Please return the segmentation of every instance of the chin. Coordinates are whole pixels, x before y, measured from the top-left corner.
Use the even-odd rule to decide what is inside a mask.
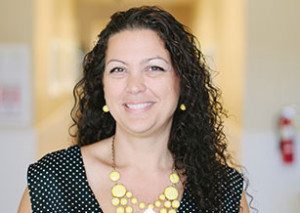
[[[155,131],[154,125],[148,124],[150,123],[146,124],[144,121],[143,123],[139,122],[134,122],[132,123],[126,123],[127,125],[123,127],[125,130],[131,134],[136,135],[149,135],[153,132]]]
[[[152,131],[153,133],[153,129],[151,128],[141,127],[141,126],[137,128],[136,127],[130,128],[127,129],[132,133],[136,135],[149,135]]]

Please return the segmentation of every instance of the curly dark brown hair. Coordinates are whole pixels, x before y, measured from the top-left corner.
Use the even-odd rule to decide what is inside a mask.
[[[166,48],[170,54],[173,66],[180,78],[180,94],[179,103],[183,103],[187,106],[187,110],[183,112],[178,107],[174,114],[168,147],[173,155],[176,168],[184,174],[187,178],[185,183],[189,184],[193,194],[200,209],[220,210],[220,177],[226,180],[227,176],[224,167],[228,166],[228,157],[226,140],[223,130],[222,116],[226,115],[220,101],[220,91],[212,83],[210,71],[198,46],[195,36],[191,34],[187,28],[176,20],[171,14],[157,7],[144,7],[146,6],[115,13],[108,24],[100,34],[98,41],[93,49],[85,56],[84,63],[83,77],[76,85],[74,89],[75,105],[71,113],[76,129],[75,137],[79,146],[90,144],[114,135],[116,126],[114,119],[109,113],[104,113],[101,108],[105,103],[102,78],[105,67],[105,55],[109,38],[113,35],[124,30],[139,29],[150,29],[156,32],[164,43]]]

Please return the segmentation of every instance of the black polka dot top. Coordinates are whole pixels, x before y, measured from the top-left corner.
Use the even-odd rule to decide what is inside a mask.
[[[103,212],[100,205],[97,201],[88,183],[79,146],[73,146],[67,149],[48,154],[37,162],[29,166],[28,171],[28,185],[30,196],[32,211],[34,212],[74,212],[99,213]],[[224,188],[225,191],[222,202],[222,212],[229,213],[238,213],[243,185],[243,178],[236,170],[228,168],[228,174],[231,181]],[[213,212],[207,210],[203,211],[198,209],[188,187],[186,187],[177,212],[182,213],[205,212]]]

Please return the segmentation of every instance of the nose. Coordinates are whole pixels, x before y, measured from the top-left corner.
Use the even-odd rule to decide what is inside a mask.
[[[146,86],[145,84],[143,75],[140,73],[130,73],[127,79],[127,84],[126,91],[129,93],[133,94],[137,94],[145,91],[146,90]]]

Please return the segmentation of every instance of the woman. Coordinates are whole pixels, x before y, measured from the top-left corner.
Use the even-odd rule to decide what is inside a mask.
[[[243,189],[243,176],[227,165],[228,158],[221,117],[224,113],[221,105],[218,100],[219,92],[212,84],[208,68],[204,63],[203,56],[196,46],[194,37],[170,14],[156,7],[141,7],[114,14],[105,29],[100,33],[98,42],[90,53],[85,57],[83,78],[76,86],[74,90],[76,102],[73,112],[73,118],[77,129],[76,136],[78,145],[47,155],[28,168],[28,185],[20,205],[19,212],[111,212],[238,212],[249,212]]]

